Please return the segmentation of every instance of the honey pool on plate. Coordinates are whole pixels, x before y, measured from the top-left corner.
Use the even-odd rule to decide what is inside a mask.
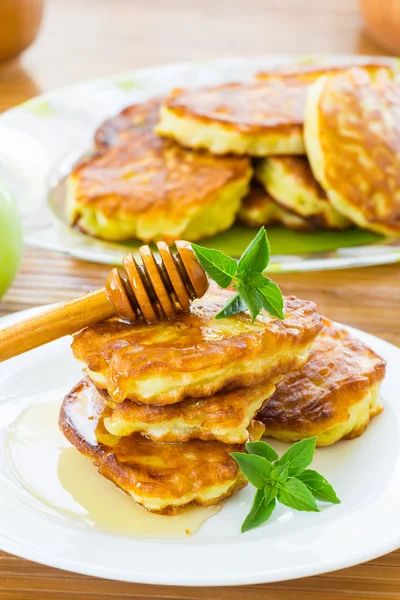
[[[89,459],[81,455],[63,436],[58,427],[58,416],[61,400],[57,398],[47,402],[35,403],[24,410],[9,428],[7,447],[9,463],[14,475],[26,490],[44,504],[52,508],[79,525],[113,534],[134,537],[166,539],[184,538],[195,533],[208,518],[219,512],[221,505],[206,507],[192,507],[175,516],[164,516],[151,513],[139,506],[127,495],[98,473]],[[96,423],[92,420],[93,428],[83,432],[85,436],[92,436]],[[88,407],[82,404],[81,409],[82,415],[86,413]],[[85,418],[81,422],[92,423]]]

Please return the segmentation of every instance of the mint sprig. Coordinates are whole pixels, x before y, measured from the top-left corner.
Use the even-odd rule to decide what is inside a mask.
[[[309,511],[319,512],[316,500],[324,502],[341,503],[333,488],[325,478],[314,470],[306,469],[313,459],[317,437],[312,437],[293,444],[279,459],[275,450],[265,442],[247,442],[246,447],[247,453],[231,453],[244,475],[257,489],[251,510],[244,521],[241,528],[242,533],[259,526],[268,520],[276,506],[277,501],[291,508],[301,511]]]
[[[248,309],[253,323],[263,307],[270,314],[284,320],[282,292],[279,287],[262,273],[269,264],[270,256],[270,248],[265,228],[261,228],[255,237],[243,253],[238,262],[218,250],[206,248],[192,243],[192,247],[201,265],[206,272],[220,287],[225,288],[232,286],[237,292],[215,317],[219,319],[235,315]]]

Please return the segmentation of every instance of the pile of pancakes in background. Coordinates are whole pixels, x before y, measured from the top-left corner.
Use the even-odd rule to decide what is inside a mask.
[[[67,206],[69,222],[88,234],[111,241],[137,239],[147,242],[160,239],[170,242],[179,239],[194,241],[226,230],[237,220],[254,227],[276,223],[298,230],[328,229],[341,230],[353,224],[388,236],[400,234],[400,79],[390,64],[378,63],[359,66],[326,67],[298,65],[288,69],[259,74],[251,83],[235,83],[200,89],[175,90],[168,97],[130,106],[101,125],[95,136],[96,152],[78,164],[67,180]]]
[[[86,377],[65,397],[60,414],[60,427],[67,439],[82,453],[92,460],[101,474],[112,481],[146,509],[171,516],[191,504],[210,505],[218,503],[247,484],[230,452],[243,451],[245,442],[267,435],[286,441],[294,441],[317,435],[317,445],[329,445],[343,438],[356,437],[364,431],[371,417],[380,412],[379,387],[385,373],[385,362],[362,343],[318,314],[314,303],[291,297],[285,297],[284,307],[285,319],[281,320],[262,311],[253,324],[248,311],[218,320],[214,317],[235,293],[212,284],[204,297],[193,302],[188,312],[171,321],[162,321],[154,325],[142,323],[134,325],[114,319],[84,329],[75,335],[72,347],[75,357],[85,364]]]

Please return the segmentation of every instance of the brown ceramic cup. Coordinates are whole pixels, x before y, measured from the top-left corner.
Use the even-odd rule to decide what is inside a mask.
[[[0,0],[0,62],[12,60],[19,56],[25,49],[29,47],[36,37],[38,33],[42,19],[43,12],[44,0]]]

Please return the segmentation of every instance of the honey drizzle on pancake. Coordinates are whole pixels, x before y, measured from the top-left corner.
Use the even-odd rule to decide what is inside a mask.
[[[167,539],[184,538],[196,532],[208,518],[219,512],[221,505],[206,507],[191,507],[175,516],[163,516],[148,512],[138,505],[111,482],[99,474],[93,464],[68,443],[58,428],[58,416],[61,399],[57,398],[49,402],[35,403],[23,411],[9,429],[7,444],[10,467],[21,485],[32,497],[32,503],[40,508],[69,520],[72,527],[80,526],[100,530],[106,533],[131,537]],[[97,443],[95,435],[99,417],[94,407],[90,406],[88,396],[81,394],[79,404],[70,416],[82,435],[91,443]]]

